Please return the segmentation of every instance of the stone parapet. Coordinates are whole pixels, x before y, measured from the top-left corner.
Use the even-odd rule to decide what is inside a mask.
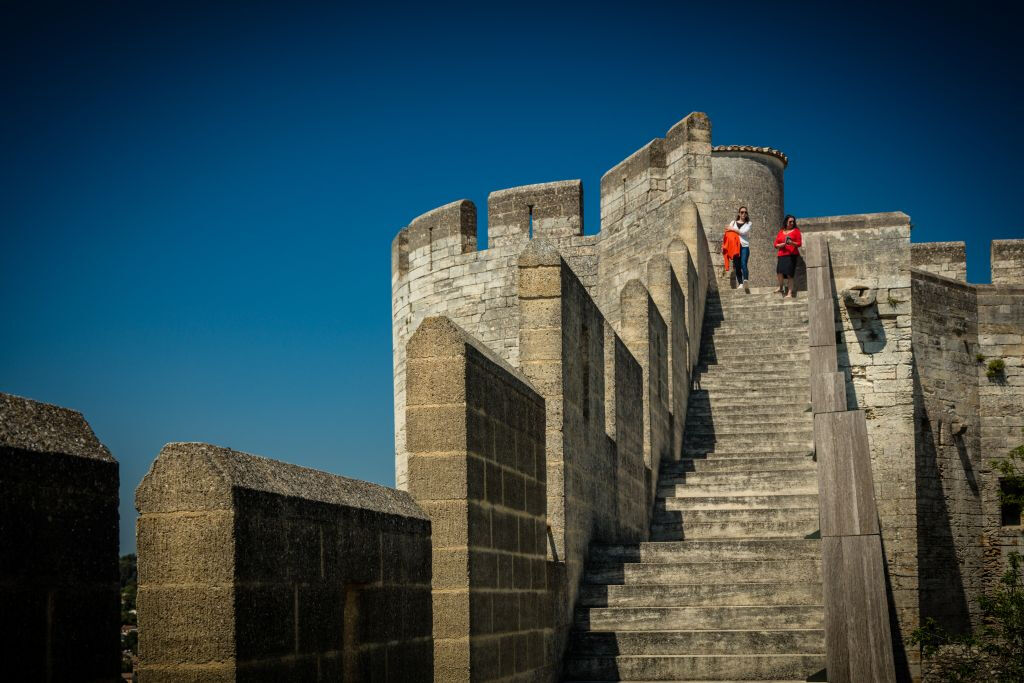
[[[995,285],[1024,285],[1024,239],[1014,239],[1012,240],[993,240],[991,244],[990,260],[991,274],[991,282]]]
[[[407,493],[202,443],[172,443],[164,447],[137,490],[138,594],[140,645],[139,681],[146,682],[193,680],[347,680],[432,681],[430,521]]]
[[[4,675],[7,680],[72,680],[109,681],[118,678],[120,672],[118,554],[118,464],[79,412],[0,392],[0,629],[3,633]]]
[[[554,623],[547,554],[545,431],[544,401],[521,375],[445,317],[425,318],[408,343],[408,403],[409,491],[431,517],[433,528],[434,681],[486,681],[511,679],[552,680],[557,672],[553,655]]]
[[[966,246],[964,242],[934,242],[932,243],[916,243],[911,245],[911,265],[916,268],[946,277],[966,282]]]

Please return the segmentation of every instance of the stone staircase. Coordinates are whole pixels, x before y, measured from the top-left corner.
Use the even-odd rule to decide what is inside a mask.
[[[745,294],[735,289],[709,293],[699,359],[687,414],[682,459],[662,463],[649,542],[624,545],[593,545],[581,589],[565,670],[566,681],[824,681],[825,661],[817,487],[809,406],[807,300],[784,300],[764,289]]]

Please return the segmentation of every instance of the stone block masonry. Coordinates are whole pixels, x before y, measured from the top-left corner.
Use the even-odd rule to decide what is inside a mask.
[[[0,630],[2,634],[3,678],[13,681],[113,681],[120,673],[118,554],[118,464],[81,415],[72,410],[0,393]]]
[[[426,318],[409,340],[407,358],[407,429],[409,453],[409,491],[431,518],[433,526],[434,681],[553,680],[557,673],[555,637],[555,597],[547,590],[555,577],[547,561],[548,533],[546,515],[545,402],[520,374],[445,317]]]
[[[137,490],[138,592],[140,647],[139,680],[143,682],[334,680],[431,681],[433,668],[430,521],[407,493],[202,443],[176,443],[165,446]]]
[[[993,285],[1024,285],[1024,238],[1014,240],[993,240],[991,244],[991,281]]]
[[[966,282],[966,246],[964,242],[937,242],[935,243],[916,243],[911,245],[911,265],[915,268],[960,281]]]
[[[628,346],[612,331],[583,286],[552,243],[535,239],[520,256],[520,368],[544,398],[546,407],[547,516],[551,535],[549,558],[562,566],[565,576],[564,597],[555,603],[558,653],[564,647],[581,576],[591,541],[625,537],[634,539],[645,534],[648,516],[645,492],[652,478],[642,454],[643,417],[649,405],[642,397],[642,368],[627,350]],[[667,423],[657,423],[665,430],[656,437],[669,442]]]

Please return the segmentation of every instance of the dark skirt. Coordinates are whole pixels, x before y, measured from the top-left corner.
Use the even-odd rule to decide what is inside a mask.
[[[777,266],[776,272],[786,277],[790,278],[794,277],[796,269],[798,255],[786,255],[784,256],[779,256]]]

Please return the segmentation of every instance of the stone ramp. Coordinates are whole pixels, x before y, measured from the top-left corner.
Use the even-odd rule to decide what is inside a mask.
[[[686,421],[682,458],[661,463],[649,543],[593,546],[578,601],[564,674],[567,681],[760,681],[767,683],[826,679],[816,467],[813,457],[812,415],[809,409],[807,305],[805,299],[784,300],[768,291],[724,291],[709,295]]]

